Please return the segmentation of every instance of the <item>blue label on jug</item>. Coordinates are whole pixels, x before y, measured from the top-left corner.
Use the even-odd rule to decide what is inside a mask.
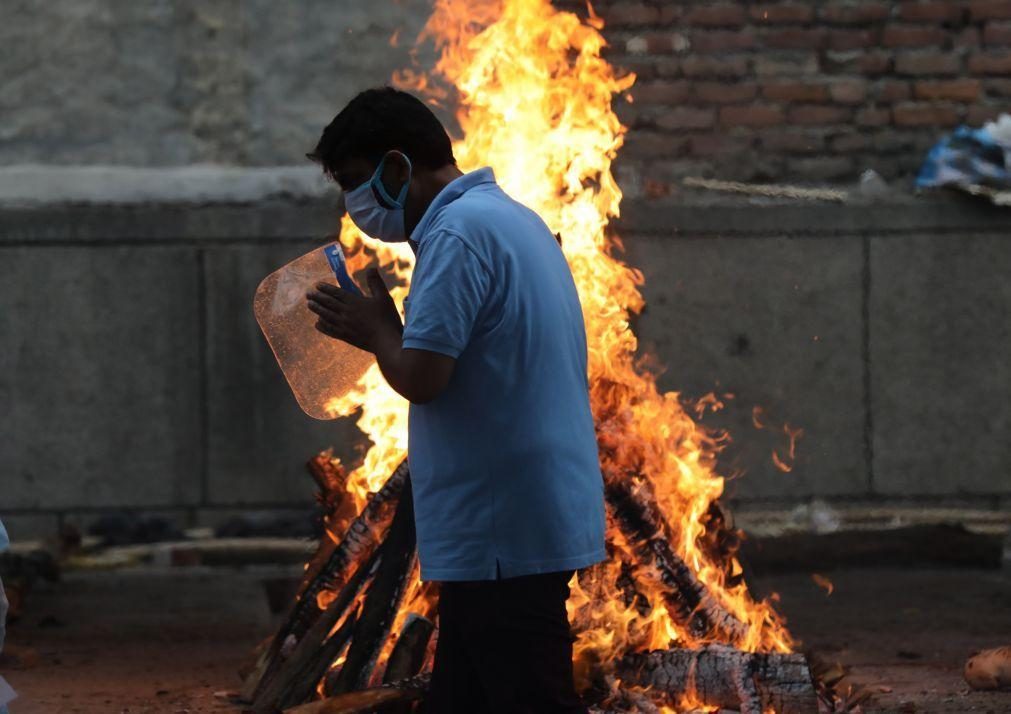
[[[362,296],[362,293],[347,271],[346,262],[343,252],[339,243],[334,243],[322,248],[327,259],[329,265],[340,287],[356,295]]]

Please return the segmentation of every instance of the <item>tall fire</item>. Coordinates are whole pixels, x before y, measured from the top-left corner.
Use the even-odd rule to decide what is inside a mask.
[[[752,599],[734,554],[735,533],[724,524],[716,502],[724,488],[715,463],[724,439],[697,426],[675,393],[660,393],[653,376],[637,359],[637,341],[628,319],[643,308],[641,273],[621,261],[621,240],[607,229],[610,220],[618,215],[621,193],[610,170],[626,131],[612,110],[612,99],[632,87],[634,75],[621,76],[602,56],[602,22],[589,10],[588,20],[554,9],[548,0],[439,0],[418,41],[433,42],[440,56],[431,73],[403,72],[395,83],[455,108],[462,136],[453,146],[461,170],[491,166],[504,190],[539,213],[561,241],[581,296],[589,348],[589,379],[608,504],[609,561],[573,578],[569,613],[577,636],[575,657],[578,677],[584,686],[611,687],[601,701],[617,708],[620,687],[644,710],[714,709],[727,703],[700,696],[690,681],[662,687],[650,675],[682,666],[687,679],[704,676],[708,657],[730,661],[727,679],[741,711],[768,711],[778,699],[754,688],[758,670],[798,664],[789,634],[769,602]],[[334,415],[358,415],[357,425],[373,442],[360,465],[342,482],[359,517],[348,530],[347,519],[333,518],[329,559],[336,547],[345,573],[324,579],[324,586],[303,585],[301,601],[316,599],[301,632],[288,621],[256,674],[260,701],[280,658],[291,657],[309,624],[347,595],[354,564],[363,573],[366,548],[346,545],[358,525],[362,540],[374,550],[389,519],[363,518],[401,471],[407,448],[407,403],[388,387],[374,366],[352,392],[328,405]],[[377,263],[400,280],[393,295],[400,304],[409,289],[412,256],[407,245],[384,244],[360,234],[345,215],[341,235],[353,270]],[[386,624],[378,662],[386,662],[410,612],[432,614],[434,597],[411,564],[392,621]],[[686,661],[642,661],[617,673],[610,664],[630,655],[658,650],[686,654]],[[350,614],[330,617],[320,637],[334,637]],[[354,655],[337,653],[330,671],[337,671]],[[360,581],[350,593],[355,602],[363,601]],[[307,581],[324,565],[310,564]],[[358,683],[380,682],[377,672]],[[319,691],[330,695],[324,677]]]

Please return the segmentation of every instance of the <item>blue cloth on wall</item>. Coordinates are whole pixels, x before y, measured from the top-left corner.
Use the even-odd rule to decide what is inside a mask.
[[[916,187],[927,188],[955,185],[984,185],[1002,189],[1011,188],[1011,166],[1006,165],[1006,148],[996,141],[985,128],[977,129],[961,126],[932,147],[916,179]]]

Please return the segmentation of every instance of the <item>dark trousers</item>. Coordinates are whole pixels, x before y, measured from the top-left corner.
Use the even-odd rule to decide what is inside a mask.
[[[569,593],[568,584],[572,571],[490,581],[445,582],[440,585],[439,606],[439,632],[426,714],[586,714],[587,710],[574,690],[572,663],[572,638],[565,606]]]

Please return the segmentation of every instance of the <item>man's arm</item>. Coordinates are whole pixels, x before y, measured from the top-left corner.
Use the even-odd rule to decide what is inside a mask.
[[[359,297],[334,285],[319,283],[316,290],[307,294],[308,308],[319,317],[315,328],[322,333],[374,354],[384,377],[394,390],[414,404],[424,404],[436,398],[448,385],[455,366],[455,358],[446,355],[421,349],[405,349],[402,345],[403,326],[399,314],[384,282],[376,269],[367,274],[371,297]]]

